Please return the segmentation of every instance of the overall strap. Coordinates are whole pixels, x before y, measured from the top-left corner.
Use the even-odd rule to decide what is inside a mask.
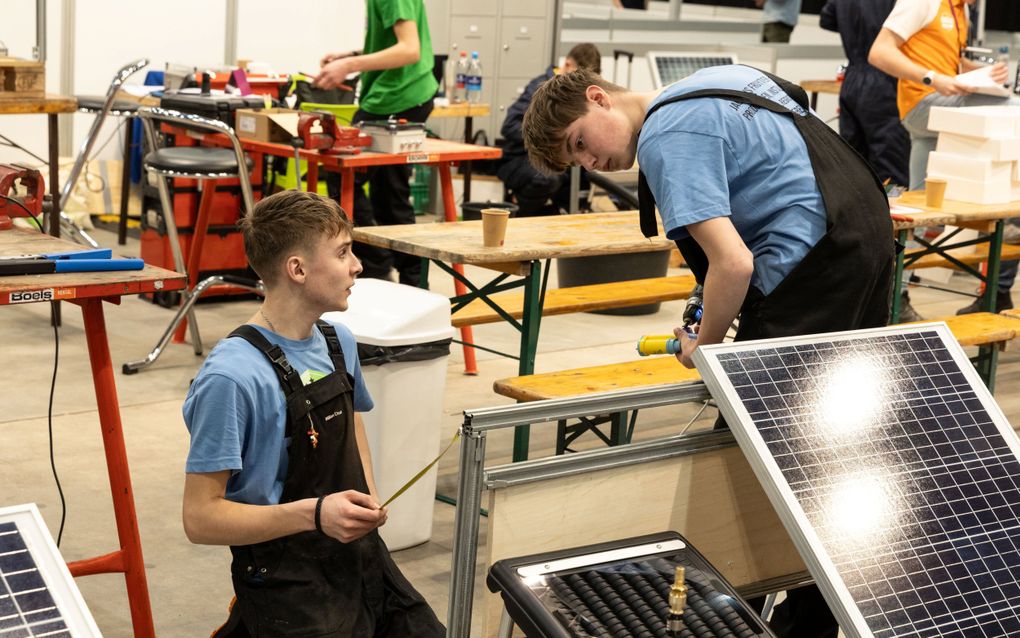
[[[325,338],[328,348],[329,355],[334,367],[335,371],[346,373],[346,365],[341,343],[334,327],[326,321],[320,319],[315,323]]]
[[[287,395],[291,394],[303,386],[299,373],[289,364],[282,349],[268,340],[264,335],[251,325],[244,324],[232,331],[228,337],[237,337],[242,338],[262,353],[269,360]]]

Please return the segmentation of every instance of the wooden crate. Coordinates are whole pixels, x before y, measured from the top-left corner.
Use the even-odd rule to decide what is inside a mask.
[[[21,98],[45,98],[45,72],[44,63],[40,62],[15,58],[0,58],[0,99]]]

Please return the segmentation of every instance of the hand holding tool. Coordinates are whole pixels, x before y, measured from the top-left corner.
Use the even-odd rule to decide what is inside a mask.
[[[680,340],[671,335],[652,335],[640,337],[636,348],[640,356],[647,356],[657,354],[678,354],[681,350]],[[703,286],[699,283],[692,291],[687,301],[683,315],[683,323],[682,328],[689,338],[696,339],[698,335],[692,330],[691,325],[700,323],[703,312]]]

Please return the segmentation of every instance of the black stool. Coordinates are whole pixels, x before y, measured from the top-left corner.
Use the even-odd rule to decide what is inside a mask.
[[[241,278],[217,276],[198,282],[202,244],[206,233],[215,183],[203,183],[223,179],[238,179],[243,203],[242,215],[251,212],[253,205],[253,193],[249,175],[254,163],[245,156],[239,141],[231,127],[220,121],[157,107],[143,107],[138,110],[151,150],[142,161],[146,171],[156,180],[164,221],[176,271],[188,275],[188,286],[182,291],[181,306],[157,344],[144,359],[123,364],[122,372],[132,374],[152,364],[159,356],[186,317],[195,354],[202,355],[202,344],[193,308],[202,292],[212,285],[224,283],[265,294],[261,282]],[[180,245],[172,200],[167,179],[186,178],[203,181],[202,196],[187,263]],[[230,141],[231,149],[200,146],[167,147],[162,144],[163,136],[158,134],[158,126],[162,123],[204,132],[222,134]]]

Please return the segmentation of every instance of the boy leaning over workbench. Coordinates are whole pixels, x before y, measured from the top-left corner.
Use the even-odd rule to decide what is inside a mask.
[[[786,81],[745,65],[707,68],[658,91],[632,92],[583,70],[552,78],[538,89],[523,122],[525,144],[534,165],[549,172],[561,171],[572,162],[598,171],[628,170],[638,159],[641,227],[648,237],[657,233],[656,202],[668,238],[675,240],[699,283],[704,285],[704,314],[690,335],[676,328],[683,350],[676,356],[689,368],[698,345],[720,343],[739,314],[738,340],[778,337],[882,326],[887,320],[893,268],[894,242],[887,198],[880,182],[861,157],[809,109],[804,91]],[[779,638],[836,638],[838,627],[816,587],[790,591],[771,619]]]
[[[344,326],[319,320],[323,312],[347,310],[350,291],[363,267],[352,252],[351,224],[337,203],[312,193],[285,191],[261,200],[241,223],[247,259],[266,285],[265,301],[256,314],[213,349],[191,387],[182,411],[192,439],[186,467],[183,518],[186,534],[193,543],[229,545],[233,556],[231,571],[236,599],[227,622],[213,636],[439,637],[446,632],[431,609],[395,566],[377,530],[388,518],[376,494],[363,422],[359,413],[374,407],[362,377],[354,336]]]

